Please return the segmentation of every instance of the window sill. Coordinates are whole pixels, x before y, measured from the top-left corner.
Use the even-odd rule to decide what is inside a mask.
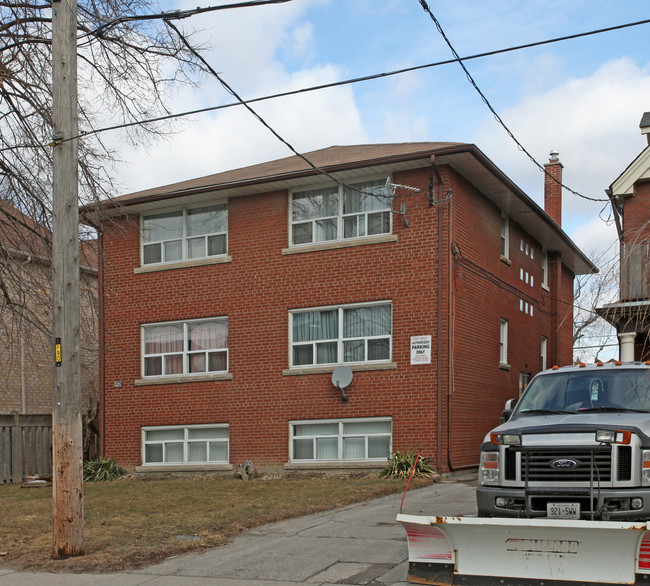
[[[218,257],[214,257],[197,259],[178,262],[157,264],[153,265],[146,265],[134,268],[134,274],[142,274],[161,271],[172,270],[195,267],[208,265],[228,263],[232,262],[232,256],[220,256]]]
[[[332,373],[339,365],[329,365],[327,366],[322,366],[295,368],[286,369],[282,371],[282,376],[297,376]],[[353,372],[366,371],[389,370],[397,370],[397,363],[393,362],[386,363],[358,364],[350,364],[348,365]]]
[[[298,471],[302,470],[306,471],[325,470],[356,469],[382,469],[386,466],[387,460],[359,461],[321,461],[299,462],[289,462],[284,464],[284,470],[294,470]]]
[[[177,472],[198,472],[215,471],[232,472],[235,467],[231,464],[209,464],[163,464],[159,465],[155,464],[136,466],[134,471],[141,473]]]
[[[153,385],[174,384],[181,384],[197,382],[215,381],[232,380],[234,376],[230,373],[221,373],[219,374],[193,375],[176,376],[154,377],[139,379],[133,382],[136,387]]]
[[[546,284],[542,284],[541,287],[544,290],[550,293],[550,287]]]
[[[510,371],[511,370],[511,366],[509,364],[503,363],[499,363],[499,369]]]
[[[511,259],[503,255],[500,255],[500,258],[501,262],[502,262],[509,266],[512,266],[512,262]]]
[[[344,248],[383,243],[397,242],[397,235],[387,234],[385,235],[359,238],[336,241],[332,241],[315,244],[298,245],[288,248],[282,249],[282,255],[288,255]]]

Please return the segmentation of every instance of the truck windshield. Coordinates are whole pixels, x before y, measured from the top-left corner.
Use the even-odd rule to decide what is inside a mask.
[[[613,410],[650,412],[650,372],[646,370],[617,369],[613,371],[557,373],[544,374],[534,378],[517,405],[516,412],[522,414],[529,412],[574,413],[601,409],[609,411]]]

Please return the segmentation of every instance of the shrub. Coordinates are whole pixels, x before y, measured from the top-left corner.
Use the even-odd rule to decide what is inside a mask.
[[[114,462],[114,458],[104,457],[97,458],[99,459],[84,462],[83,469],[83,480],[93,482],[112,480],[124,475],[126,471]]]
[[[396,452],[389,456],[387,465],[380,473],[380,477],[387,478],[408,478],[415,464],[416,458],[418,453],[417,450],[410,450],[403,454]],[[436,473],[431,469],[428,458],[420,456],[417,460],[417,465],[414,472],[414,477],[425,477],[432,478]]]

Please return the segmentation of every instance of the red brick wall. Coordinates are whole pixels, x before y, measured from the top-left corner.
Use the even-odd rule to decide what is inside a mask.
[[[280,466],[289,460],[289,420],[381,416],[393,417],[393,451],[418,447],[435,462],[438,440],[443,447],[443,467],[476,465],[481,438],[497,421],[505,400],[516,395],[519,370],[538,371],[541,334],[553,339],[541,289],[541,248],[528,237],[535,250],[535,258],[519,258],[519,229],[511,223],[511,267],[499,260],[500,212],[450,169],[443,169],[445,189],[452,189],[453,222],[447,223],[448,209],[431,206],[422,193],[396,199],[395,210],[405,201],[409,229],[399,214],[393,214],[393,232],[399,241],[298,254],[281,255],[288,244],[288,195],[283,191],[229,200],[229,263],[140,274],[132,272],[139,266],[138,218],[123,219],[105,227],[106,288],[105,317],[106,328],[105,451],[127,467],[141,464],[141,426],[216,423],[230,424],[230,460],[234,465],[250,459],[258,466]],[[349,403],[343,403],[328,374],[282,376],[288,365],[288,313],[291,309],[362,302],[391,299],[393,306],[393,359],[397,369],[356,372],[349,388]],[[133,382],[140,377],[140,324],[152,322],[212,317],[228,315],[230,380],[136,387]],[[410,366],[410,336],[433,335],[432,365]],[[510,371],[499,369],[499,317],[510,320]],[[393,182],[429,189],[430,168],[394,174]],[[528,289],[540,307],[532,318],[519,311],[517,288]],[[467,265],[452,262],[451,243],[456,243],[462,255],[492,276],[478,275]],[[519,266],[526,265],[536,281],[532,288],[519,280]],[[443,254],[443,288],[438,298],[438,246]],[[439,331],[442,366],[440,385],[436,376]],[[444,230],[439,243],[437,227],[439,213],[443,214]],[[450,441],[452,457],[448,463],[445,449]],[[453,377],[449,377],[449,355],[452,359]],[[437,411],[439,386],[441,413]],[[448,304],[450,286],[453,305]],[[439,423],[443,435],[436,437]]]

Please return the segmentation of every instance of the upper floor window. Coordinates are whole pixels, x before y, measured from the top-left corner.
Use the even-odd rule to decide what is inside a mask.
[[[499,360],[500,364],[504,365],[508,365],[508,321],[504,319],[500,319],[500,333],[499,338],[500,342],[499,351]]]
[[[290,314],[291,322],[291,367],[383,361],[390,361],[391,353],[392,319],[392,306],[388,303],[295,311]]]
[[[226,204],[189,208],[142,217],[142,264],[168,263],[226,254],[227,246],[228,213]]]
[[[545,250],[542,253],[541,267],[542,273],[542,286],[548,287],[548,254]]]
[[[541,370],[546,370],[547,366],[548,343],[548,339],[542,335],[541,341],[540,352],[540,366]]]
[[[143,355],[143,376],[167,376],[206,373],[227,372],[228,366],[228,318],[213,319],[182,322],[170,322],[143,326],[142,331]]]
[[[352,184],[343,186],[339,185],[291,193],[291,244],[296,245],[316,243],[385,234],[390,234],[392,218],[391,211],[392,200],[385,186],[385,181],[379,180]]]
[[[500,253],[503,258],[509,258],[509,218],[505,215],[501,215],[501,232],[500,249]]]

